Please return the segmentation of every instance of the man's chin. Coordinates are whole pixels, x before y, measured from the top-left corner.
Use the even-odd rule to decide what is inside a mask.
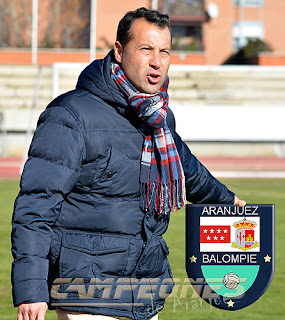
[[[154,94],[158,92],[162,85],[158,84],[150,84],[146,87],[142,89],[144,89],[144,93],[150,94]]]

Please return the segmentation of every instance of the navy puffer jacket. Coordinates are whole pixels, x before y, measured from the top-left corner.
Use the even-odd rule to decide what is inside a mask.
[[[168,248],[162,236],[168,227],[169,216],[157,215],[151,212],[145,214],[139,207],[139,179],[141,155],[145,129],[128,107],[124,97],[110,77],[110,63],[113,56],[112,51],[102,60],[96,60],[83,71],[79,78],[76,89],[63,95],[52,101],[41,115],[29,151],[29,157],[25,165],[21,180],[21,188],[15,203],[13,218],[12,251],[14,257],[12,276],[14,304],[48,301],[50,308],[60,308],[73,311],[127,317],[134,319],[148,319],[163,308],[164,300],[172,289],[171,271],[167,260]],[[175,131],[175,123],[173,114],[170,109],[166,119],[175,141],[182,163],[186,180],[187,200],[196,203],[224,203],[233,204],[234,194],[212,176],[190,151]]]

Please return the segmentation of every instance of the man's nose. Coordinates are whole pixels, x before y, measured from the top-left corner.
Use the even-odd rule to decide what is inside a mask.
[[[151,56],[150,62],[149,63],[150,67],[154,68],[155,69],[159,69],[161,66],[161,58],[159,54],[160,53],[154,52],[153,52]]]

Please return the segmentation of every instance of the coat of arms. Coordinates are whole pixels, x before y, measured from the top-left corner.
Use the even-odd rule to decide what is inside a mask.
[[[232,225],[236,228],[235,233],[235,240],[232,244],[232,247],[240,249],[244,251],[254,248],[258,247],[259,245],[257,241],[255,241],[255,235],[254,237],[255,230],[253,229],[257,226],[256,222],[250,221],[245,218],[241,221],[238,221]]]

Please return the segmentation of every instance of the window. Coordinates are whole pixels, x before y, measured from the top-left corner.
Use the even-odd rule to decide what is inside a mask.
[[[263,40],[264,38],[264,26],[262,22],[252,21],[248,21],[244,22],[235,22],[233,25],[232,33],[234,50],[235,49],[236,50],[246,45],[247,45],[249,39],[259,39]]]
[[[263,7],[264,3],[264,0],[234,0],[234,4],[235,6],[252,7]]]
[[[202,27],[201,25],[193,26],[173,26],[172,24],[172,50],[198,51],[203,51],[202,31]]]

